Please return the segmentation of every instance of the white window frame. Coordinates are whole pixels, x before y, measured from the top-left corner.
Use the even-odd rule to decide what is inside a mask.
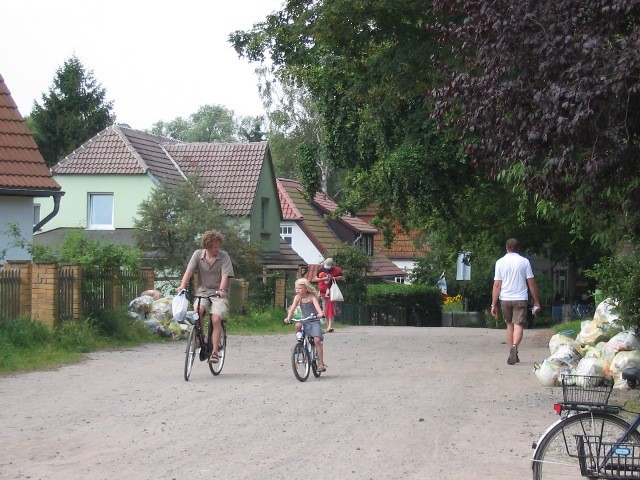
[[[100,192],[102,193],[89,193],[88,204],[87,221],[89,230],[111,230],[115,229],[114,222],[114,194],[112,193]],[[97,223],[94,213],[94,208],[99,208],[101,205],[96,205],[98,198],[105,199],[108,197],[111,199],[111,207],[110,218],[107,223]]]
[[[280,228],[280,237],[284,239],[286,243],[290,245],[292,244],[293,236],[293,226],[291,225],[281,225]]]

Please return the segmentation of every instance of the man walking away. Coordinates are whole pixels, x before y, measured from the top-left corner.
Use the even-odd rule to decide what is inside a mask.
[[[522,340],[524,327],[527,318],[528,300],[528,292],[530,291],[534,301],[533,313],[536,314],[540,309],[540,305],[537,287],[529,260],[519,254],[519,245],[517,239],[511,238],[506,241],[506,254],[496,262],[492,296],[491,313],[494,318],[498,318],[498,300],[500,300],[501,311],[506,323],[506,330],[507,342],[510,348],[507,364],[512,365],[520,361],[518,357],[518,346]]]

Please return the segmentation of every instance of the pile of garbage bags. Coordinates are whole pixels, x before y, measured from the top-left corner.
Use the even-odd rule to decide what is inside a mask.
[[[534,373],[543,386],[556,386],[561,384],[561,377],[566,374],[575,375],[606,376],[613,379],[615,388],[628,388],[627,383],[621,377],[622,371],[629,367],[640,367],[640,340],[635,331],[624,329],[614,309],[616,304],[610,299],[605,299],[598,306],[592,320],[582,321],[581,330],[575,340],[562,332],[555,335],[549,341],[550,356],[541,363],[534,365]]]
[[[154,333],[175,340],[182,338],[188,335],[189,331],[189,323],[198,319],[194,311],[188,311],[185,320],[179,322],[173,317],[172,310],[172,297],[162,297],[162,294],[157,290],[149,290],[144,292],[138,297],[132,300],[128,307],[129,314],[135,319],[143,323]]]

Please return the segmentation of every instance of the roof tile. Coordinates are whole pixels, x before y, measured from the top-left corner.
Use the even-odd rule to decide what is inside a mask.
[[[27,125],[19,111],[1,74],[0,76],[0,189],[4,187],[12,189],[43,190],[60,191],[61,187],[53,178],[37,146]]]

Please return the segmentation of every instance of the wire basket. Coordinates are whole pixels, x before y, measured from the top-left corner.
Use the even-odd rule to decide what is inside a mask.
[[[602,442],[600,436],[582,435],[575,435],[581,475],[589,478],[610,479],[619,479],[640,478],[640,444],[626,441],[622,443],[610,442]]]
[[[605,377],[601,376],[569,375],[562,375],[562,384],[564,403],[567,404],[589,406],[603,406],[608,404],[609,398],[614,384]]]

